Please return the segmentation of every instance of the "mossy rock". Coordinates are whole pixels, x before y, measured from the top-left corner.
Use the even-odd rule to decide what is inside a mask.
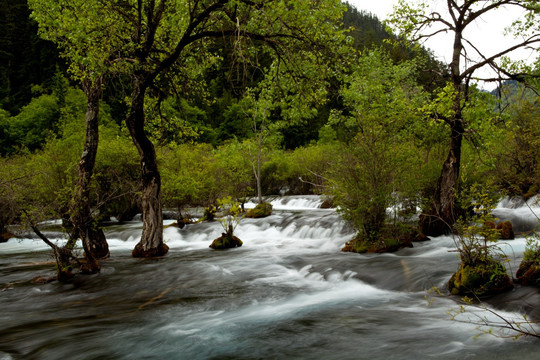
[[[176,227],[180,229],[183,229],[186,225],[190,224],[194,224],[195,222],[188,218],[178,219],[177,221],[165,226],[164,225],[164,229],[171,227]]]
[[[368,240],[359,233],[356,237],[345,243],[345,245],[342,249],[343,252],[368,253],[378,253],[395,252],[404,248],[411,248],[414,241],[425,241],[429,239],[416,228],[407,226],[400,226],[400,227],[384,229],[382,235],[376,240]]]
[[[473,294],[478,297],[483,297],[493,295],[511,290],[514,286],[509,276],[507,275],[505,267],[501,264],[496,262],[482,263],[474,265],[461,264],[459,268],[452,276],[448,283],[449,291],[454,295],[468,295]]]
[[[14,235],[8,231],[6,230],[2,231],[0,231],[0,243],[7,242],[10,238],[14,237]]]
[[[334,202],[332,198],[325,198],[323,202],[321,203],[320,208],[323,209],[330,209],[335,207],[335,206]]]
[[[219,238],[215,239],[209,247],[216,250],[220,250],[238,247],[242,247],[243,243],[239,238],[233,235],[223,234]]]
[[[272,212],[273,207],[270,203],[266,203],[265,202],[258,204],[255,208],[248,210],[248,211],[245,216],[247,218],[262,218],[270,216]]]
[[[535,261],[522,261],[516,273],[516,281],[522,285],[529,286],[540,286],[540,265]]]
[[[499,231],[500,235],[500,239],[506,240],[510,240],[515,239],[515,235],[513,230],[513,226],[511,222],[509,221],[506,221],[499,223],[496,228]]]

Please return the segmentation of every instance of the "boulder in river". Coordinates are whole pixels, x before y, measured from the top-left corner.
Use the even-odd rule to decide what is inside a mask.
[[[526,286],[540,286],[540,243],[530,240],[525,250],[523,258],[518,269],[516,273],[516,282]]]
[[[209,247],[216,250],[228,249],[229,248],[242,247],[243,243],[239,238],[233,235],[222,233],[222,234],[219,238],[215,239]]]
[[[429,238],[423,234],[415,227],[404,225],[401,226],[389,227],[383,230],[379,238],[375,241],[371,241],[366,239],[359,233],[352,239],[346,243],[342,250],[345,252],[368,253],[378,253],[395,252],[404,248],[413,248],[413,242],[427,241]]]
[[[506,272],[504,265],[495,261],[490,261],[472,265],[461,263],[459,268],[452,276],[448,284],[449,291],[454,295],[468,295],[472,294],[478,297],[483,297],[493,295],[511,290],[515,287]]]
[[[515,239],[515,236],[512,223],[509,221],[504,221],[497,224],[497,230],[499,231],[500,235],[500,239],[505,240],[511,240]]]
[[[255,208],[248,210],[248,211],[245,216],[247,218],[261,218],[270,216],[272,212],[273,206],[269,203],[267,203],[263,202],[256,205]]]

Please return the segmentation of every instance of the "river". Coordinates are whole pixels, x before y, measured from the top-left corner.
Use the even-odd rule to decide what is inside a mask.
[[[510,339],[483,334],[488,328],[475,325],[478,316],[497,321],[496,315],[475,307],[466,307],[466,313],[453,320],[448,313],[458,308],[458,298],[430,295],[428,290],[435,286],[443,290],[459,263],[451,236],[438,237],[392,254],[363,255],[340,252],[340,248],[353,234],[334,209],[318,209],[322,199],[314,196],[280,198],[274,201],[274,214],[267,219],[243,219],[235,233],[244,243],[243,247],[224,251],[211,250],[207,247],[222,231],[218,222],[189,225],[183,229],[165,228],[164,237],[171,250],[165,257],[158,259],[133,259],[130,254],[141,233],[142,224],[138,221],[110,225],[105,229],[112,257],[102,262],[102,273],[91,276],[78,276],[69,284],[54,282],[41,284],[30,281],[39,276],[46,277],[54,275],[51,251],[37,239],[11,240],[0,245],[0,360],[17,359],[393,359],[537,359],[540,341],[533,338]],[[536,288],[519,286],[515,291],[489,299],[487,307],[508,319],[521,319],[522,312],[537,320],[539,316],[540,291]],[[520,237],[500,245],[510,256],[509,271],[516,272],[525,247],[525,238]],[[520,219],[520,226],[535,226],[538,222],[524,210],[500,203],[497,216]],[[48,232],[49,236],[61,241],[61,233]]]

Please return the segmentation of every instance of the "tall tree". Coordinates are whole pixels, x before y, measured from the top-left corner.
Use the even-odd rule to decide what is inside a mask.
[[[503,79],[522,79],[523,74],[510,71],[502,65],[506,56],[519,49],[537,46],[540,42],[540,34],[536,30],[539,22],[540,6],[537,0],[447,0],[442,13],[429,10],[426,0],[413,7],[404,0],[400,0],[388,22],[395,26],[407,40],[418,41],[445,33],[450,33],[453,37],[451,61],[448,65],[450,70],[450,84],[445,91],[449,95],[450,109],[444,113],[434,111],[431,115],[445,122],[450,130],[449,152],[441,171],[429,210],[421,217],[422,230],[427,235],[435,236],[448,232],[456,220],[459,212],[455,204],[455,198],[459,183],[462,144],[465,134],[469,128],[469,122],[464,116],[464,110],[468,107],[471,81],[478,80],[499,81]],[[514,44],[493,54],[484,53],[466,37],[466,31],[473,27],[482,17],[504,7],[521,9],[527,14],[521,19],[515,19],[514,28],[520,33]],[[488,67],[495,70],[496,76],[483,79],[478,75],[478,70]]]
[[[344,218],[349,221],[358,232],[356,237],[350,241],[345,250],[358,252],[373,251],[386,251],[398,244],[393,251],[402,246],[401,239],[404,234],[395,214],[393,224],[388,221],[387,208],[393,208],[396,213],[396,202],[409,197],[418,184],[417,170],[421,167],[420,152],[414,143],[416,125],[421,118],[415,110],[426,99],[421,87],[415,81],[416,64],[412,61],[394,65],[387,54],[379,50],[366,51],[359,57],[351,74],[341,92],[345,107],[341,112],[333,112],[329,122],[333,127],[345,129],[352,137],[340,145],[340,155],[334,159],[327,174],[328,181],[326,190],[332,195]]]
[[[41,36],[56,43],[62,54],[69,62],[69,70],[75,79],[80,81],[87,99],[87,106],[85,118],[86,128],[86,138],[78,169],[78,180],[74,189],[69,210],[70,221],[73,227],[66,248],[73,248],[77,239],[81,238],[87,261],[81,271],[94,274],[100,270],[96,259],[109,256],[109,252],[104,233],[97,225],[92,215],[90,199],[90,184],[97,154],[99,137],[99,108],[104,76],[113,71],[113,62],[116,58],[113,52],[118,48],[117,39],[112,32],[114,19],[103,13],[101,7],[95,2],[79,0],[71,1],[56,1],[28,0],[34,18],[39,23]]]
[[[342,5],[338,0],[317,1],[305,0],[183,0],[172,1],[162,0],[120,0],[110,1],[95,0],[83,2],[79,12],[74,11],[72,17],[77,21],[87,16],[96,21],[97,26],[82,20],[83,27],[76,34],[82,37],[73,43],[79,56],[87,63],[102,63],[105,59],[116,69],[132,78],[130,109],[125,122],[140,156],[142,172],[142,197],[143,229],[141,239],[133,251],[133,256],[142,257],[163,255],[169,250],[163,242],[161,183],[154,146],[145,132],[145,99],[149,90],[155,86],[158,78],[163,76],[177,64],[184,65],[186,72],[207,65],[209,59],[215,58],[208,47],[210,41],[222,38],[234,44],[239,61],[256,58],[255,45],[263,45],[261,52],[273,54],[275,61],[273,68],[278,70],[268,72],[288,87],[284,101],[291,97],[290,74],[297,74],[297,85],[317,71],[307,72],[303,62],[309,62],[315,66],[324,66],[322,52],[343,43],[345,38],[342,34],[338,23],[341,18]],[[57,1],[50,4],[48,12],[57,16],[66,16],[66,10],[76,9],[72,1]],[[80,44],[86,42],[95,45],[98,53],[92,48],[88,54]],[[109,31],[113,32],[108,39],[103,34]],[[114,56],[113,61],[102,53]]]

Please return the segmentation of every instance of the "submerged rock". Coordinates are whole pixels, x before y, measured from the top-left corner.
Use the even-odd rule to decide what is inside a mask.
[[[222,233],[223,234],[219,238],[215,239],[209,247],[216,250],[228,249],[229,248],[242,247],[243,243],[239,238],[233,235]]]
[[[355,237],[351,240],[345,243],[345,245],[342,249],[343,252],[368,253],[378,253],[395,252],[403,248],[408,247],[413,247],[412,242],[406,242],[394,241],[390,242],[385,240],[373,242],[361,239]]]
[[[44,284],[52,282],[56,280],[56,277],[48,277],[41,275],[34,277],[31,281],[32,284]]]
[[[196,222],[188,218],[181,218],[183,219],[178,219],[177,221],[165,226],[164,225],[164,229],[171,227],[176,227],[180,229],[183,229],[186,225],[191,224],[195,224]]]
[[[410,226],[399,226],[395,228],[386,229],[377,241],[371,241],[364,238],[359,233],[356,237],[345,243],[345,245],[341,250],[345,252],[368,253],[378,253],[395,252],[404,248],[413,248],[413,242],[427,241],[429,238],[420,232],[417,228]]]
[[[461,263],[459,268],[452,276],[448,283],[449,291],[454,295],[468,295],[472,294],[478,297],[488,296],[512,290],[514,286],[503,265],[494,261],[473,265],[465,264]]]
[[[273,206],[269,203],[262,202],[264,203],[259,203],[255,208],[248,210],[248,211],[245,216],[247,218],[261,218],[270,216],[272,212]]]

